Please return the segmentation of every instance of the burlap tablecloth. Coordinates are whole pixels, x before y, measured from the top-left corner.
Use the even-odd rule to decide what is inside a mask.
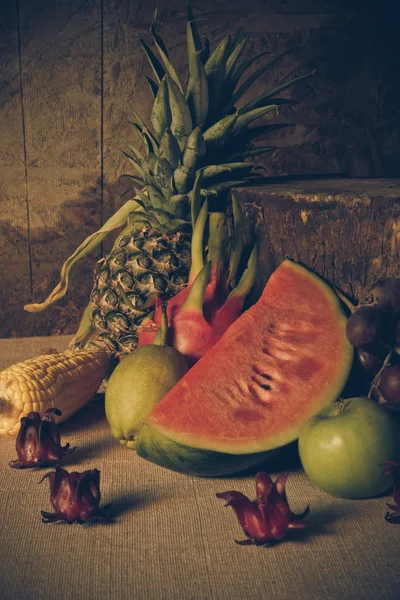
[[[301,512],[309,502],[311,527],[308,531],[269,548],[237,545],[234,540],[244,537],[232,510],[215,496],[216,492],[237,489],[254,498],[254,472],[238,477],[210,479],[185,476],[161,468],[143,460],[112,438],[105,418],[102,398],[97,398],[61,426],[62,442],[78,446],[77,450],[65,459],[64,466],[69,470],[101,469],[102,503],[112,503],[112,523],[92,525],[42,524],[40,510],[51,511],[48,481],[37,484],[47,470],[13,470],[7,464],[16,457],[14,439],[0,438],[0,600],[104,600],[136,599],[145,600],[252,600],[387,599],[400,600],[400,526],[387,523],[384,518],[390,496],[362,501],[347,501],[333,498],[313,487],[299,467],[296,452],[289,452],[264,468],[274,475],[287,468],[290,472],[287,488],[289,502],[294,512]],[[64,350],[70,337],[0,340],[0,369],[52,347]]]

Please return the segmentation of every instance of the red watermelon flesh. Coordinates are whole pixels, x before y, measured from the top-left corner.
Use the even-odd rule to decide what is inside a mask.
[[[145,423],[153,431],[174,442],[188,447],[234,454],[256,453],[279,447],[297,438],[301,426],[311,417],[338,397],[347,379],[352,364],[352,349],[346,339],[345,328],[346,318],[342,311],[337,296],[323,280],[299,264],[286,260],[272,274],[259,301],[236,320],[217,343],[189,371],[152,411]]]

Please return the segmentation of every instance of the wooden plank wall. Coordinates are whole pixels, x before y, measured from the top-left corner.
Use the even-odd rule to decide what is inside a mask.
[[[2,173],[1,201],[2,207],[0,245],[6,259],[2,264],[0,299],[2,335],[44,335],[65,329],[71,319],[75,324],[88,293],[86,280],[90,280],[96,257],[81,266],[73,298],[45,312],[32,315],[23,311],[23,304],[33,299],[42,300],[58,281],[59,267],[80,241],[100,226],[102,197],[100,180],[102,153],[100,140],[102,95],[100,86],[102,65],[101,56],[101,0],[73,0],[69,2],[21,1],[6,6],[7,29],[10,40],[8,53],[2,53],[2,59],[6,64],[4,85],[2,92],[1,130],[6,133],[1,142],[0,161]]]
[[[120,195],[126,185],[120,177],[128,167],[120,154],[121,134],[133,138],[128,123],[130,105],[135,105],[145,117],[149,115],[150,97],[141,76],[149,71],[138,44],[139,34],[151,42],[148,29],[156,4],[156,0],[12,0],[1,3],[0,14],[0,265],[0,337],[74,333],[91,288],[93,267],[110,242],[80,264],[72,291],[57,306],[42,313],[28,314],[22,308],[26,302],[43,300],[57,282],[61,264],[87,236],[98,228],[122,202]],[[316,69],[315,76],[287,93],[302,103],[281,111],[280,122],[296,123],[295,127],[277,133],[269,141],[281,149],[263,162],[267,175],[346,172],[353,176],[365,177],[400,174],[395,149],[399,142],[399,115],[396,101],[400,91],[394,63],[390,34],[382,48],[382,28],[388,27],[391,19],[356,13],[356,3],[337,0],[255,0],[198,0],[191,2],[202,31],[216,43],[240,24],[249,32],[248,56],[267,49],[273,52],[304,41],[308,45],[285,58],[271,74],[274,84]],[[160,30],[181,73],[185,68],[185,0],[159,0]],[[261,94],[272,80],[262,80],[255,92]]]

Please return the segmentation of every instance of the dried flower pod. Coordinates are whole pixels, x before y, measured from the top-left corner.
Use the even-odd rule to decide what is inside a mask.
[[[284,473],[277,478],[275,482],[264,472],[259,472],[256,476],[256,499],[252,501],[239,491],[230,491],[216,494],[217,497],[226,500],[226,506],[231,506],[234,510],[241,526],[248,539],[236,542],[242,545],[253,544],[266,546],[272,542],[283,539],[288,529],[299,529],[309,526],[306,522],[298,522],[309,513],[309,505],[302,514],[296,515],[290,509],[286,497],[285,487],[288,474]]]
[[[99,508],[100,500],[100,471],[96,469],[85,471],[81,473],[77,472],[69,472],[57,466],[55,471],[48,473],[42,478],[41,483],[45,478],[49,478],[50,488],[50,501],[55,513],[49,513],[41,510],[42,519],[44,523],[60,521],[64,521],[70,524],[75,522],[80,523],[95,521],[103,521],[108,520],[108,512],[109,504],[102,508]]]
[[[385,476],[391,475],[393,482],[393,496],[395,504],[391,504],[387,503],[387,505],[393,512],[391,513],[388,511],[385,516],[386,521],[393,523],[400,524],[400,463],[390,460],[383,463],[384,471]]]
[[[21,418],[21,426],[16,441],[16,448],[18,459],[10,462],[9,466],[15,468],[20,468],[41,467],[54,465],[58,463],[62,457],[72,452],[76,448],[70,448],[68,444],[61,446],[60,435],[55,420],[55,415],[61,416],[61,411],[57,409],[53,408],[47,410],[44,415],[43,420],[38,412],[31,412],[25,417]]]

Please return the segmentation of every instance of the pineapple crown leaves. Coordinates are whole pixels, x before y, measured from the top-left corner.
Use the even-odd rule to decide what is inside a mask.
[[[238,86],[246,72],[254,62],[269,53],[265,52],[248,59],[241,60],[242,54],[248,40],[241,27],[234,36],[226,35],[210,54],[207,42],[202,42],[192,10],[188,5],[187,12],[187,33],[188,71],[186,92],[171,61],[167,47],[157,32],[158,10],[155,11],[150,30],[155,48],[154,52],[144,40],[140,42],[157,81],[148,80],[155,98],[150,117],[153,134],[137,114],[134,124],[145,148],[145,157],[132,145],[128,146],[131,152],[130,161],[145,184],[153,185],[168,200],[172,194],[186,194],[193,188],[196,170],[208,166],[242,162],[251,157],[275,150],[272,146],[253,147],[250,142],[258,136],[259,128],[249,129],[251,123],[269,113],[276,112],[279,104],[292,104],[293,100],[276,97],[279,93],[310,75],[303,75],[281,85],[252,100],[237,110],[235,104],[268,69],[289,52],[302,45],[293,46],[277,53],[264,63]],[[252,171],[241,166],[231,172],[232,177],[226,182],[226,168],[220,169],[221,177],[219,181],[206,176],[203,180],[205,185],[204,193],[215,193],[219,190],[248,181]],[[164,159],[160,175],[160,162],[155,159],[157,155]],[[264,134],[274,129],[264,129]],[[242,137],[245,131],[248,135]]]
[[[206,122],[209,106],[209,101],[208,82],[202,58],[202,46],[197,27],[190,8],[188,8],[187,39],[189,66],[189,74],[186,98],[192,118],[193,124],[196,128]]]
[[[253,164],[242,165],[248,157],[271,151],[272,146],[251,147],[253,140],[288,124],[266,125],[249,129],[251,123],[262,116],[277,110],[277,106],[292,101],[278,98],[278,94],[313,73],[293,79],[265,93],[238,109],[234,105],[270,67],[296,46],[280,52],[264,63],[249,76],[245,74],[255,61],[270,53],[264,52],[254,57],[241,59],[248,40],[240,28],[234,36],[226,35],[211,53],[209,41],[201,38],[192,10],[188,7],[187,41],[188,53],[188,83],[186,91],[170,59],[168,50],[157,32],[155,14],[150,29],[155,51],[141,38],[140,43],[152,70],[152,77],[145,78],[154,100],[149,127],[133,108],[130,122],[142,145],[142,151],[128,141],[126,151],[122,151],[138,175],[129,175],[131,184],[129,192],[137,195],[129,200],[96,232],[87,238],[65,262],[61,270],[60,281],[44,302],[26,307],[30,312],[42,310],[64,296],[70,284],[71,270],[77,261],[99,246],[111,230],[128,225],[131,219],[169,230],[193,219],[193,210],[189,203],[193,201],[193,187],[200,183],[196,176],[200,170],[217,164],[222,167],[218,172],[211,170],[203,172],[198,193],[202,198],[250,181],[255,176]],[[145,202],[146,210],[138,202]]]
[[[231,283],[237,272],[240,262],[244,246],[243,233],[244,228],[243,223],[244,220],[241,208],[235,194],[232,197],[232,204],[233,220],[235,225],[232,242],[232,248],[228,270],[227,285]]]
[[[184,196],[178,196],[172,197],[171,201],[165,206],[160,202],[159,196],[151,186],[147,186],[143,188],[147,193],[139,191],[136,198],[137,208],[131,212],[129,217],[131,225],[138,225],[140,228],[145,227],[158,230],[162,233],[172,232],[187,225],[187,217],[179,218],[180,211],[179,204],[184,204]]]
[[[225,212],[209,212],[207,197],[200,209],[193,226],[191,257],[192,258],[189,282],[195,286],[199,277],[208,279],[208,271],[211,264],[216,268],[220,265],[224,271],[227,267],[226,287],[229,290],[237,276],[240,264],[243,258],[243,229],[244,217],[237,199],[232,197],[232,220],[233,234],[229,235],[227,225],[228,220]],[[246,267],[239,280],[229,293],[229,297],[236,295],[244,297],[248,294],[255,280],[257,269],[257,252],[255,246],[251,252]],[[204,258],[204,236],[208,220],[208,253]]]
[[[222,110],[223,113],[227,112],[233,109],[236,103],[245,93],[253,84],[262,75],[282,57],[294,49],[302,45],[302,44],[285,49],[278,53],[270,60],[261,65],[257,70],[253,72],[233,94],[230,102],[226,104]]]
[[[254,61],[269,53],[261,53],[255,57],[239,61],[247,40],[241,28],[233,38],[229,35],[225,36],[206,60],[206,45],[202,43],[193,13],[189,5],[187,29],[188,63],[188,83],[186,92],[171,62],[167,48],[158,34],[156,26],[157,10],[154,16],[150,29],[159,59],[154,54],[144,40],[140,41],[152,69],[157,77],[159,84],[152,113],[152,125],[161,134],[174,118],[183,122],[174,123],[180,144],[186,133],[191,131],[193,127],[201,126],[204,132],[228,113],[236,111],[235,104],[252,85],[274,64],[285,55],[301,45],[294,46],[277,53],[268,61],[264,63],[236,89],[239,81]],[[251,110],[265,106],[264,100],[271,106],[271,97],[310,75],[306,75],[295,79],[256,99],[245,109],[241,109],[241,115]],[[168,103],[167,87],[172,97]],[[241,121],[250,123],[252,119],[248,118]],[[258,118],[261,113],[256,113],[253,118]],[[175,110],[179,116],[175,116]]]
[[[178,76],[173,65],[170,61],[168,51],[162,39],[158,36],[156,28],[156,24],[158,13],[158,8],[156,8],[152,22],[150,28],[153,40],[155,44],[162,61],[165,71],[174,82],[182,94],[183,92],[183,88],[181,84]]]

